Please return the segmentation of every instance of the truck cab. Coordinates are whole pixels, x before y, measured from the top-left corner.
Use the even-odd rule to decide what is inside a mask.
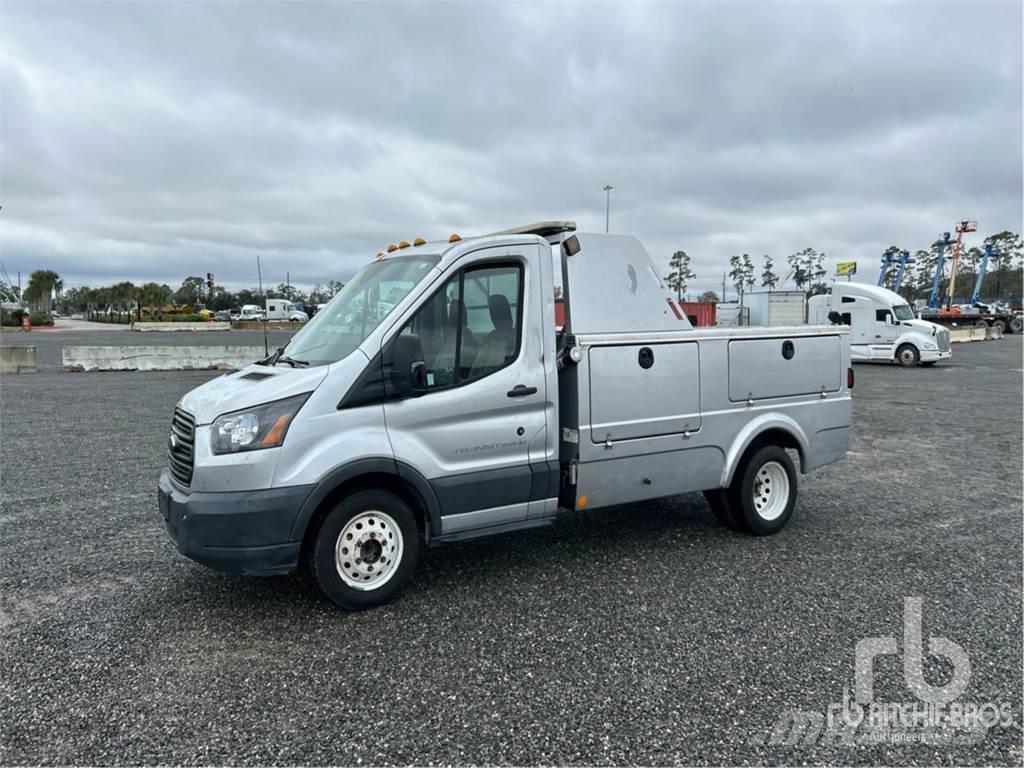
[[[181,553],[216,569],[267,575],[308,569],[329,599],[348,610],[380,605],[401,591],[425,548],[555,523],[560,513],[702,491],[722,524],[759,536],[783,530],[796,502],[797,468],[805,472],[844,458],[849,443],[851,375],[846,327],[691,328],[638,240],[627,236],[577,233],[572,222],[545,222],[480,237],[408,244],[377,256],[278,351],[261,361],[206,383],[183,396],[172,418],[168,466],[158,481],[163,526]],[[562,302],[561,324],[556,323],[556,294]]]
[[[850,327],[851,358],[855,362],[894,362],[904,367],[927,366],[951,357],[950,332],[938,324],[917,318],[905,299],[893,291],[869,284],[852,282],[836,282],[827,294],[811,297],[808,301],[809,322],[820,324],[830,323]]]

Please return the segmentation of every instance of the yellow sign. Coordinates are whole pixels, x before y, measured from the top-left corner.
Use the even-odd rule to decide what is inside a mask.
[[[836,276],[848,276],[856,274],[857,270],[857,261],[847,261],[845,262],[838,262],[836,268]]]

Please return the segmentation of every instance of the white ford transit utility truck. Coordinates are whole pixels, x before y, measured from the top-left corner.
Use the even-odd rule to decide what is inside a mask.
[[[307,566],[325,593],[342,608],[361,609],[389,601],[406,584],[424,547],[553,523],[559,513],[703,491],[721,522],[759,536],[780,531],[793,513],[798,481],[791,450],[805,472],[845,457],[850,433],[852,373],[846,327],[693,328],[667,290],[642,245],[632,236],[576,233],[572,222],[548,222],[481,237],[422,243],[382,254],[354,277],[291,341],[267,359],[205,383],[183,396],[172,418],[168,467],[159,478],[159,505],[164,527],[182,553],[211,567],[239,573],[276,574]],[[561,287],[565,324],[555,328],[556,285]]]

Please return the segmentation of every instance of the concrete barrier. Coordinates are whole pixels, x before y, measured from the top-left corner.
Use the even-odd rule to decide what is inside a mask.
[[[302,323],[277,320],[268,321],[250,320],[240,320],[232,322],[232,327],[241,330],[261,330],[266,326],[268,330],[297,330],[303,325]]]
[[[131,331],[145,332],[162,331],[226,331],[231,329],[231,323],[226,321],[201,321],[197,322],[132,322]]]
[[[14,373],[35,372],[37,368],[37,359],[36,346],[0,346],[0,373],[7,374]]]
[[[950,339],[951,343],[956,343],[991,340],[997,340],[1003,338],[1003,333],[999,328],[985,327],[972,327],[954,328],[950,330]]]
[[[140,371],[238,369],[265,357],[264,346],[179,346],[119,345],[115,346],[64,346],[62,353],[63,368],[68,371]]]

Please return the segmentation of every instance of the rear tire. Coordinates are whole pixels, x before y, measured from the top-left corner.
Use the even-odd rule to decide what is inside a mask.
[[[989,327],[989,326],[988,322],[982,319],[980,319],[975,322],[975,327],[981,328],[985,328]]]
[[[1007,324],[1005,320],[1001,319],[998,319],[992,322],[991,328],[998,329],[1001,333],[1005,333],[1007,329]]]
[[[911,344],[908,343],[900,345],[896,352],[895,361],[902,367],[914,367],[918,365],[920,361],[920,354],[916,347]]]
[[[1021,333],[1024,329],[1024,318],[1015,315],[1010,321],[1008,329],[1010,333]]]
[[[402,590],[414,571],[419,553],[419,534],[414,513],[401,498],[385,491],[368,490],[357,492],[343,499],[324,519],[314,541],[311,560],[313,576],[323,592],[337,605],[348,610],[362,610],[387,603]]]
[[[731,506],[750,533],[761,536],[774,534],[783,529],[792,515],[797,495],[797,476],[793,462],[786,450],[778,446],[771,445],[760,448],[749,457],[741,468],[730,489]]]

